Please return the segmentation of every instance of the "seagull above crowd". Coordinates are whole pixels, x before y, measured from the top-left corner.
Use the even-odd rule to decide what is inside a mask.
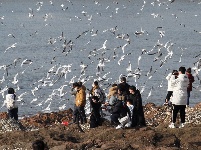
[[[81,68],[81,74],[84,74],[86,69],[88,66],[89,65],[85,65],[82,61],[80,66]]]
[[[127,72],[131,72],[132,70],[130,61],[129,60],[129,64],[127,68],[126,69]]]
[[[120,59],[118,61],[119,66],[123,60],[124,60],[125,56],[126,55],[122,55]]]
[[[22,60],[21,67],[26,64],[30,64],[28,65],[32,64],[32,61],[27,59],[26,58],[23,62]]]
[[[17,78],[18,74],[18,72],[14,77],[14,79],[12,83],[15,84],[19,83],[18,82]]]
[[[16,47],[17,43],[15,43],[10,46],[11,47],[5,48],[7,49],[3,52],[6,53],[6,51],[12,48],[15,48]]]

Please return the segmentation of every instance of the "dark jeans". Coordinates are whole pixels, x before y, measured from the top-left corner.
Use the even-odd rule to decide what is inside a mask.
[[[179,111],[180,113],[180,115],[181,123],[185,123],[185,111],[186,105],[173,105],[173,109],[172,112],[173,110],[172,115],[172,122],[175,123],[176,121],[177,115]]]
[[[78,107],[75,105],[74,105],[73,120],[74,123],[79,123],[80,120],[81,122],[81,124],[86,123],[87,123],[86,114],[85,113],[84,106]]]
[[[187,105],[189,105],[190,92],[191,91],[187,91]]]
[[[8,110],[9,119],[10,118],[15,118],[13,119],[18,120],[18,108],[14,108],[10,110]]]

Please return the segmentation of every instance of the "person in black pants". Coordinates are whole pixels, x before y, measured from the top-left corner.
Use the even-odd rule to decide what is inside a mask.
[[[90,128],[94,128],[100,125],[101,125],[101,116],[100,112],[101,104],[99,101],[99,98],[96,96],[92,96],[90,100],[91,108],[92,106],[92,111],[90,117]]]
[[[75,91],[77,91],[75,97],[75,102],[73,116],[73,122],[78,124],[80,120],[80,122],[81,124],[86,123],[87,123],[86,115],[85,112],[84,108],[86,103],[86,94],[85,89],[82,88],[82,85],[81,85],[77,83],[75,85]]]
[[[130,126],[135,127],[141,127],[146,126],[146,124],[144,114],[142,103],[142,100],[140,92],[135,86],[130,86],[129,89],[130,92],[129,99],[132,100],[132,103],[134,107],[133,109],[132,118],[132,125]]]
[[[177,78],[175,79],[176,78],[172,76],[171,83],[173,86],[173,94],[172,103],[173,107],[172,114],[172,122],[169,126],[170,128],[174,128],[176,127],[175,125],[176,121],[177,113],[180,112],[180,117],[181,121],[179,127],[180,128],[184,127],[185,123],[185,110],[187,103],[187,89],[189,82],[187,75],[185,73],[186,70],[185,67],[180,67],[179,70],[179,74]]]

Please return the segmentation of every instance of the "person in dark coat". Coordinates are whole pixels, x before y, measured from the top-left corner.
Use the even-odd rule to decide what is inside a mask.
[[[99,102],[99,98],[96,96],[92,96],[90,100],[90,105],[91,103],[92,110],[90,118],[90,128],[94,128],[100,125],[101,125],[101,118],[100,111],[99,111],[101,107],[101,103]]]
[[[127,77],[122,77],[121,79],[121,83],[117,85],[117,89],[121,89],[122,90],[124,95],[129,95],[130,94],[129,91],[129,86],[131,86],[127,83],[126,78]]]
[[[144,114],[142,103],[142,100],[141,95],[139,91],[140,90],[137,90],[135,86],[130,86],[129,89],[130,92],[129,99],[131,99],[134,106],[132,117],[132,125],[130,126],[135,127],[139,126],[138,127],[146,126]]]
[[[188,68],[186,71],[186,75],[188,76],[189,82],[187,89],[187,106],[189,106],[189,103],[190,93],[192,90],[192,83],[195,81],[193,75],[191,73],[191,68]]]

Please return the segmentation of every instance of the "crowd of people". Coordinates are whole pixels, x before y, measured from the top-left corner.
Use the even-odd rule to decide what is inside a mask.
[[[94,128],[101,125],[103,114],[103,108],[109,111],[110,115],[110,119],[111,125],[114,125],[116,129],[124,128],[129,127],[141,127],[146,126],[146,123],[143,110],[142,99],[140,91],[134,86],[127,84],[126,77],[122,77],[120,84],[113,84],[109,90],[107,97],[104,91],[99,85],[98,81],[93,82],[91,89],[88,89],[80,82],[74,82],[71,90],[71,94],[75,96],[75,101],[73,115],[73,123],[79,124],[84,124],[88,122],[87,117],[85,111],[87,89],[88,90],[89,95],[89,99],[91,111],[89,119],[90,128]],[[192,83],[194,82],[194,78],[191,72],[191,68],[186,69],[185,67],[180,67],[178,71],[174,70],[165,78],[168,80],[168,84],[167,95],[165,101],[165,105],[171,106],[172,110],[172,121],[169,127],[172,128],[176,128],[175,124],[178,112],[180,112],[181,123],[179,127],[184,127],[185,121],[185,108],[189,106],[190,93],[192,90]],[[5,101],[8,111],[9,117],[18,120],[18,107],[16,99],[16,95],[13,88],[8,88],[8,93]]]
[[[115,125],[116,129],[131,127],[141,127],[146,126],[146,123],[143,110],[142,99],[140,91],[134,86],[130,85],[126,82],[126,77],[122,77],[120,84],[113,84],[109,90],[107,97],[107,101],[102,95],[102,90],[99,86],[97,80],[92,84],[92,88],[93,89],[89,90],[90,95],[89,99],[92,110],[91,115],[89,120],[91,128],[101,125],[102,108],[107,109],[110,113],[110,119],[111,125]],[[164,105],[170,106],[172,110],[172,115],[171,124],[168,126],[171,128],[176,128],[176,125],[175,125],[178,112],[180,115],[180,119],[181,119],[179,127],[180,128],[184,127],[185,123],[185,111],[186,107],[189,107],[189,103],[190,93],[192,90],[192,83],[194,82],[194,78],[191,72],[191,68],[186,69],[185,67],[180,67],[178,71],[174,69],[166,78],[168,81],[168,85],[167,94]],[[82,124],[86,117],[85,113],[83,108],[76,104],[78,100],[83,102],[83,107],[86,103],[86,96],[83,96],[83,100],[77,98],[78,90],[86,91],[86,87],[85,87],[80,83],[76,83],[76,93],[77,91],[75,102],[75,107],[78,108],[80,113],[74,113],[75,117],[73,118],[80,118]],[[77,123],[74,119],[74,123]],[[72,91],[75,89],[74,87]]]
[[[98,81],[93,82],[92,87],[91,89],[88,89],[89,95],[89,99],[90,103],[91,111],[89,119],[89,123],[91,128],[97,127],[97,126],[101,125],[101,123],[103,115],[103,108],[108,111],[109,111],[110,115],[111,126],[112,125],[114,125],[116,129],[124,128],[129,127],[134,127],[138,126],[139,127],[146,126],[144,114],[143,110],[142,101],[141,95],[138,89],[137,90],[135,86],[130,86],[126,81],[126,77],[122,77],[121,79],[121,83],[117,84],[113,84],[112,86],[109,90],[107,97],[106,97],[105,93],[101,87],[99,85]],[[85,110],[84,108],[86,104],[86,88],[81,82],[77,82],[73,84],[73,86],[71,92],[72,95],[75,95],[75,101],[73,117],[73,123],[79,124],[77,123],[83,124],[87,122]]]

